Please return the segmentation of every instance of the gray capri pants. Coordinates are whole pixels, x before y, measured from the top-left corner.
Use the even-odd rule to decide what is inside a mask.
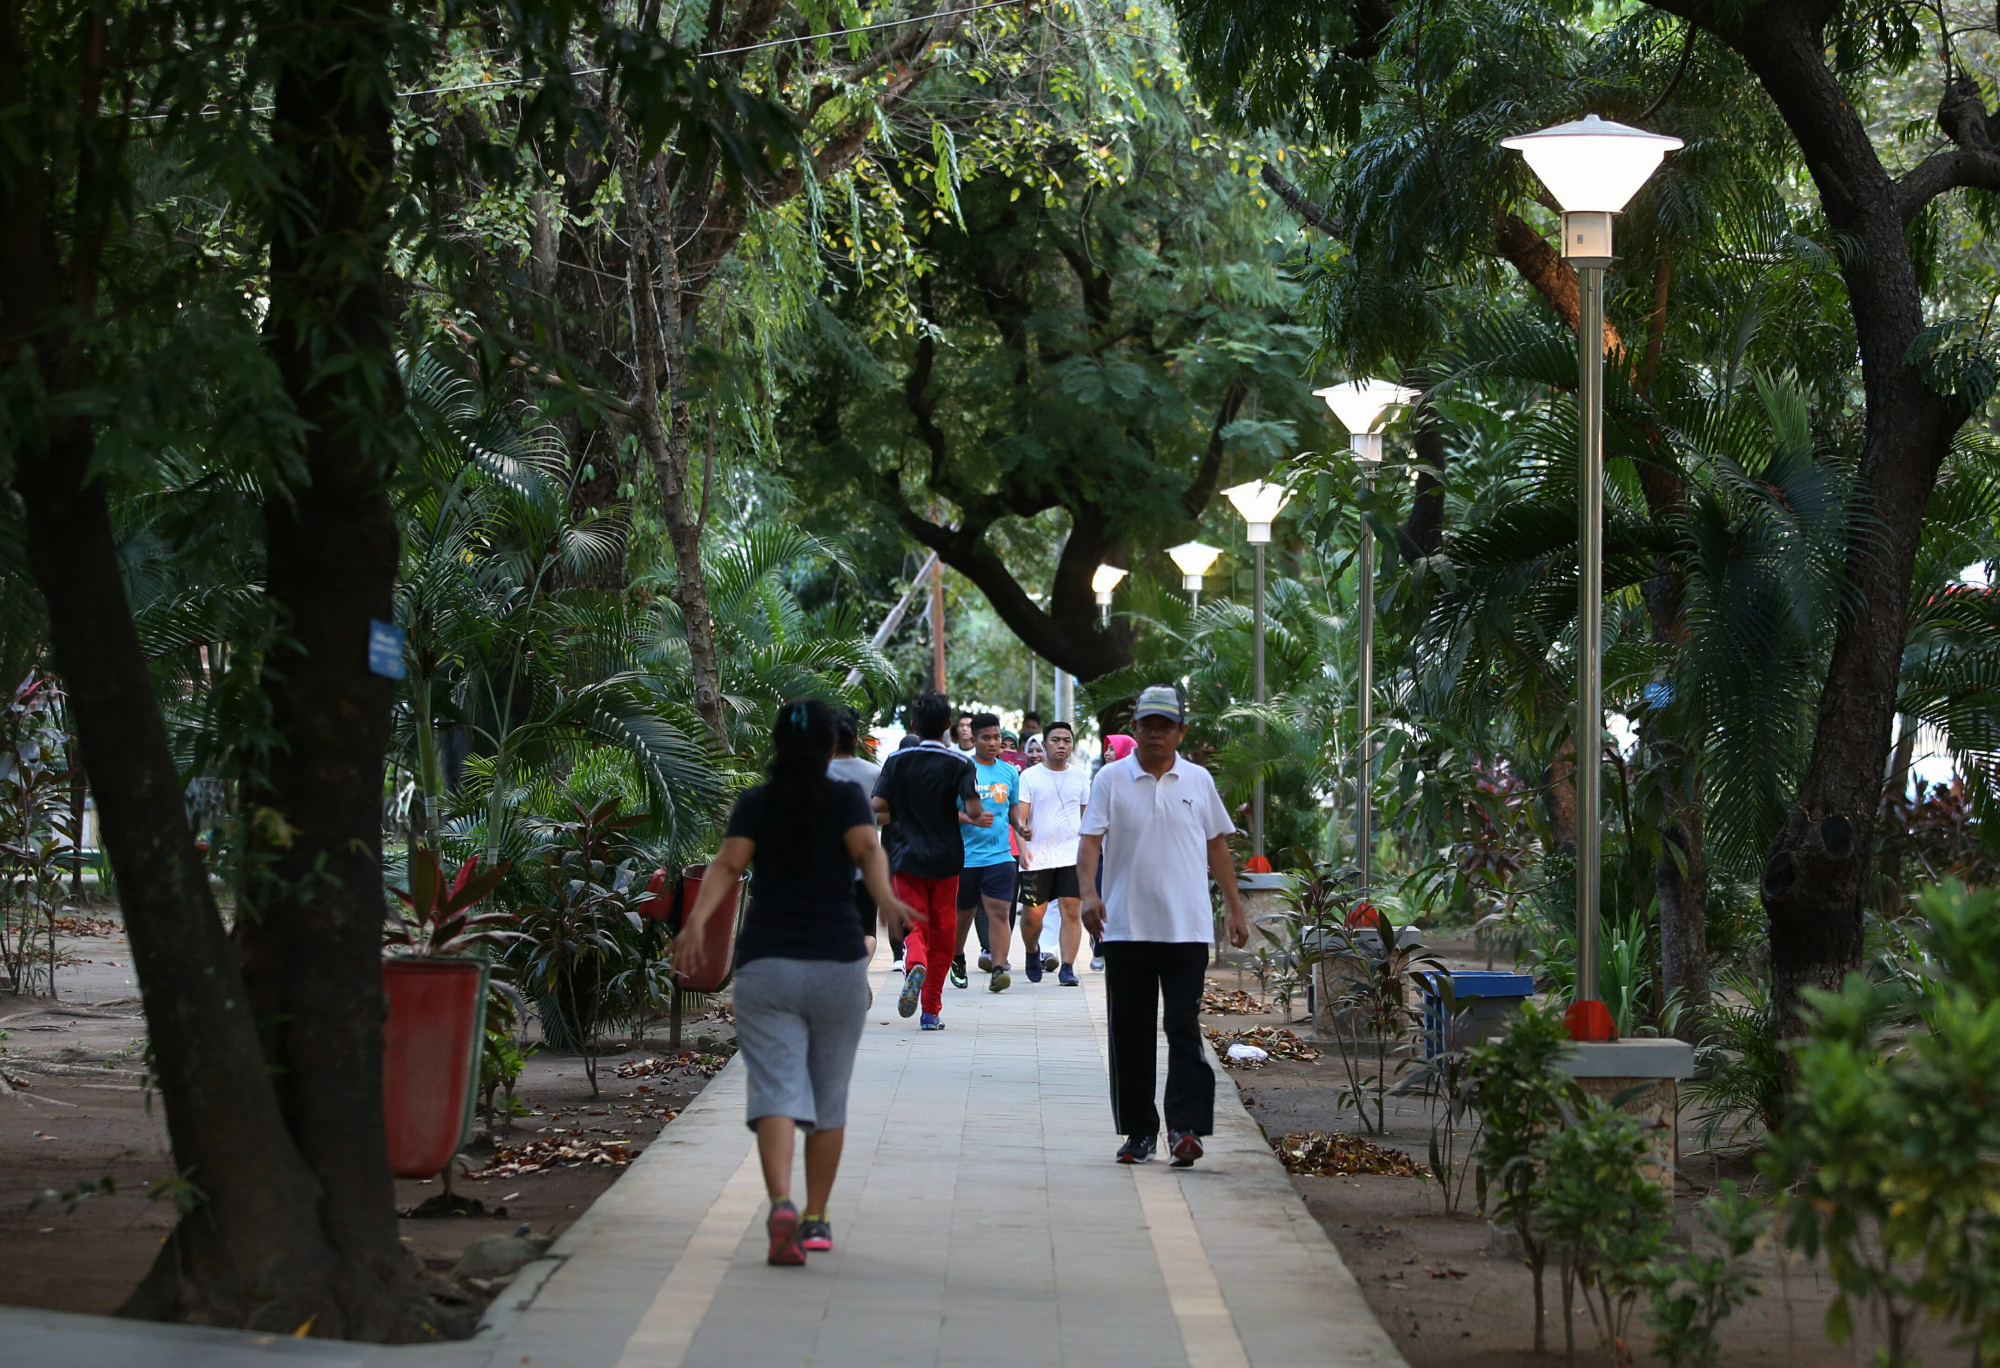
[[[849,1087],[856,1052],[871,1001],[865,958],[844,962],[764,956],[741,965],[736,972],[733,1003],[738,1044],[747,1074],[746,1121],[752,1128],[762,1116],[789,1116],[806,1130],[844,1128]]]

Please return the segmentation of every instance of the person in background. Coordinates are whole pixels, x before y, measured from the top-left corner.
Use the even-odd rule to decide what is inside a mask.
[[[1081,944],[1080,888],[1076,866],[1083,814],[1089,801],[1091,779],[1083,766],[1070,764],[1075,735],[1069,723],[1059,720],[1050,723],[1044,735],[1046,763],[1029,769],[1021,777],[1020,789],[1025,818],[1021,826],[1027,843],[1021,933],[1026,971],[1031,982],[1040,980],[1044,969],[1039,940],[1048,904],[1058,905],[1060,959],[1054,959],[1060,986],[1079,986],[1073,965]]]
[[[1030,710],[1024,714],[1021,736],[1024,753],[1029,741],[1040,735],[1043,730],[1042,720],[1037,712]]]
[[[1023,744],[1023,759],[1025,767],[1031,767],[1044,763],[1046,756],[1046,750],[1043,739],[1040,735],[1030,735]]]
[[[753,864],[756,874],[737,952],[733,1008],[747,1081],[746,1122],[754,1132],[769,1201],[767,1262],[801,1266],[809,1253],[833,1248],[828,1204],[840,1161],[853,1063],[870,1002],[862,923],[852,885],[858,867],[884,922],[898,931],[916,915],[894,892],[869,802],[858,788],[827,773],[838,733],[832,709],[817,699],[782,704],[773,731],[769,779],[740,794],[675,950],[676,967],[692,975],[703,971],[709,951],[700,929],[719,913],[724,896]],[[805,1131],[806,1211],[802,1217],[790,1196],[796,1131]]]
[[[973,715],[969,713],[958,713],[953,724],[953,745],[962,753],[970,755],[974,748],[973,735]]]
[[[975,747],[974,772],[981,808],[979,814],[960,817],[964,849],[964,868],[958,888],[957,909],[960,917],[958,966],[962,966],[964,940],[971,920],[983,907],[988,933],[986,938],[989,991],[997,993],[1012,985],[1008,956],[1011,917],[1018,884],[1018,865],[1010,845],[1010,834],[1020,820],[1019,770],[999,759],[1001,732],[998,717],[984,712],[973,719]],[[955,969],[954,983],[964,970]]]
[[[926,694],[909,705],[907,723],[918,744],[893,752],[884,763],[872,797],[877,818],[885,823],[886,844],[898,896],[918,909],[926,919],[905,941],[905,981],[898,1003],[899,1014],[906,1018],[922,1007],[921,1030],[941,1030],[943,976],[958,936],[958,884],[964,858],[960,818],[981,813],[972,764],[945,741],[952,720],[949,703],[938,694]]]
[[[1124,1140],[1116,1156],[1118,1163],[1147,1163],[1157,1147],[1161,1113],[1154,1100],[1159,1021],[1162,1017],[1169,1055],[1164,1107],[1172,1164],[1187,1168],[1203,1154],[1201,1138],[1213,1130],[1214,1075],[1204,1056],[1198,1012],[1215,929],[1208,885],[1218,886],[1227,906],[1227,938],[1240,949],[1250,935],[1228,840],[1235,828],[1209,772],[1177,754],[1187,731],[1183,698],[1175,685],[1153,685],[1141,691],[1134,709],[1136,753],[1105,767],[1095,781],[1083,820],[1079,862],[1083,924],[1103,939],[1110,1085],[1114,1124]],[[1101,867],[1103,895],[1095,887]]]
[[[1025,758],[1020,748],[1020,742],[1015,733],[1003,730],[1001,734],[1001,747],[998,758],[1003,762],[1015,767],[1017,771],[1023,767]]]
[[[860,756],[860,725],[858,712],[852,708],[840,708],[835,711],[836,738],[835,755],[828,767],[829,776],[858,786],[864,795],[871,798],[880,772],[880,765]],[[854,890],[857,908],[867,929],[866,944],[868,954],[872,960],[876,945],[876,908],[858,868],[855,875]],[[901,971],[904,954],[903,936],[891,930],[890,937],[895,969]]]

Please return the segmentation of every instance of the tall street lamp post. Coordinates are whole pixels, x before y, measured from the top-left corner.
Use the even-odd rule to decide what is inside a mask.
[[[1290,496],[1283,486],[1257,479],[1222,491],[1247,523],[1246,539],[1255,548],[1253,606],[1253,677],[1254,701],[1258,708],[1254,721],[1255,734],[1261,737],[1266,731],[1261,707],[1266,701],[1265,664],[1265,548],[1270,543],[1272,524]],[[1261,774],[1254,782],[1252,820],[1253,857],[1262,861],[1265,855],[1265,789]]]
[[[1358,549],[1359,605],[1356,834],[1362,894],[1372,890],[1372,757],[1375,592],[1372,530],[1364,513]],[[1405,407],[1417,400],[1418,392],[1384,380],[1364,379],[1315,391],[1350,434],[1350,448],[1366,488],[1372,488],[1373,475],[1383,458],[1383,439],[1378,429],[1390,411]]]
[[[1520,152],[1562,209],[1562,254],[1578,272],[1580,295],[1578,335],[1580,360],[1578,701],[1574,737],[1577,785],[1577,865],[1576,989],[1570,1029],[1581,1039],[1609,1037],[1610,1018],[1599,998],[1599,940],[1602,809],[1602,470],[1604,273],[1612,261],[1612,220],[1681,140],[1591,116],[1503,141],[1502,145]]]
[[[1167,553],[1182,573],[1184,590],[1189,593],[1192,603],[1198,605],[1203,578],[1221,553],[1220,549],[1194,540],[1168,549]]]

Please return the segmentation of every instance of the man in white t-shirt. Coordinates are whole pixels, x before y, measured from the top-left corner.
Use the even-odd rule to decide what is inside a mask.
[[[1228,940],[1239,949],[1248,942],[1248,924],[1227,839],[1235,827],[1208,772],[1177,754],[1187,730],[1184,703],[1177,686],[1156,684],[1141,691],[1134,709],[1135,751],[1099,771],[1083,823],[1078,865],[1083,925],[1103,940],[1112,1103],[1115,1126],[1126,1139],[1116,1155],[1120,1163],[1146,1163],[1157,1147],[1160,1112],[1155,1103],[1156,1011],[1162,1014],[1169,1055],[1164,1107],[1173,1166],[1187,1167],[1202,1155],[1201,1137],[1212,1132],[1215,1079],[1204,1055],[1199,1020],[1200,999],[1215,928],[1207,884],[1214,882],[1228,906]],[[1101,897],[1095,887],[1100,861],[1104,874]]]
[[[1026,769],[1020,777],[1020,801],[1026,812],[1026,891],[1020,925],[1029,980],[1038,982],[1044,969],[1038,942],[1048,903],[1056,901],[1060,913],[1058,981],[1062,986],[1079,986],[1073,966],[1081,943],[1080,890],[1076,869],[1084,811],[1089,801],[1091,781],[1086,768],[1070,764],[1074,748],[1074,730],[1067,721],[1051,721],[1042,734],[1044,763]]]

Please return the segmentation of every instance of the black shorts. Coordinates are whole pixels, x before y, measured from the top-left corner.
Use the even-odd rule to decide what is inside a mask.
[[[982,896],[1011,902],[1015,896],[1017,877],[1017,863],[1011,859],[1001,863],[965,869],[960,873],[956,906],[961,911],[978,908]]]
[[[1029,906],[1041,906],[1057,899],[1080,897],[1080,886],[1076,865],[1057,868],[1029,870],[1025,873],[1023,881],[1023,901]]]

